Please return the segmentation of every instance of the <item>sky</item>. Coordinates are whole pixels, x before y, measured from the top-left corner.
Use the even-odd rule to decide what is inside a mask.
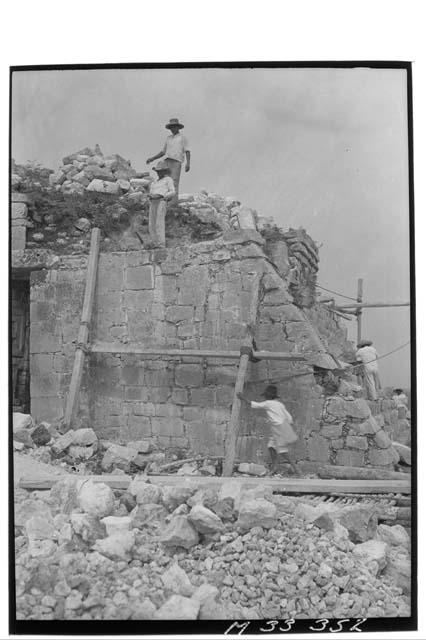
[[[104,154],[118,153],[131,161],[136,170],[146,170],[146,159],[161,150],[168,131],[163,126],[173,117],[179,118],[190,143],[192,157],[191,171],[181,177],[181,191],[190,193],[203,189],[234,197],[264,216],[272,216],[281,227],[304,227],[320,245],[319,285],[356,298],[357,278],[363,278],[365,302],[409,302],[409,221],[406,71],[385,69],[282,68],[278,69],[126,69],[14,72],[12,84],[12,155],[18,163],[33,159],[55,170],[63,157],[86,146],[100,145]],[[410,340],[409,307],[363,310],[363,336],[372,340],[380,354],[385,354]],[[387,386],[410,386],[409,346],[380,361],[382,383]],[[356,339],[356,322],[346,322],[349,339]]]

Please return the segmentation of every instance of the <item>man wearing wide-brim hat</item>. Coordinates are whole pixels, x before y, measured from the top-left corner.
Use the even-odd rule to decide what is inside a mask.
[[[164,157],[170,171],[170,175],[173,181],[175,189],[175,195],[171,202],[177,204],[178,200],[179,186],[182,165],[185,160],[185,170],[187,173],[190,169],[190,152],[187,138],[180,132],[185,126],[176,118],[171,118],[169,122],[165,126],[171,133],[167,138],[163,148],[159,153],[147,159],[147,165],[157,159]]]
[[[153,170],[157,173],[158,179],[151,183],[149,193],[150,204],[149,213],[149,228],[150,244],[152,247],[157,246],[165,246],[165,223],[167,204],[175,194],[174,184],[171,178],[169,169],[165,161],[160,161]]]
[[[376,350],[373,346],[373,341],[364,339],[357,344],[356,360],[362,364],[363,375],[367,392],[368,399],[373,400],[378,400],[378,392],[381,387],[377,359],[378,361],[378,354]]]

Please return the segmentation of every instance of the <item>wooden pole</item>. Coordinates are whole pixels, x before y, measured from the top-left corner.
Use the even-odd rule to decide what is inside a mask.
[[[151,349],[139,344],[128,344],[114,343],[96,342],[91,345],[90,349],[91,353],[125,353],[147,357],[161,356],[180,357],[201,357],[239,359],[241,355],[239,351],[213,350],[179,349]],[[282,352],[254,351],[253,356],[259,359],[276,360],[283,360],[293,362],[306,361],[305,355]]]
[[[362,338],[362,308],[358,308],[356,313],[357,325],[357,344],[359,344]],[[358,281],[357,294],[357,299],[358,303],[362,303],[363,289],[363,279],[359,277]]]
[[[78,401],[88,337],[90,320],[91,321],[96,281],[100,241],[100,228],[93,228],[91,235],[91,242],[87,268],[86,285],[80,324],[77,341],[75,357],[71,380],[65,412],[64,421],[67,426],[72,426],[78,405]]]
[[[355,302],[351,304],[346,304],[342,305],[340,304],[335,308],[338,310],[354,309],[373,308],[401,307],[410,306],[410,302],[402,302],[390,303],[384,302],[362,303],[357,303]]]
[[[241,354],[234,392],[234,395],[230,420],[225,441],[225,457],[223,465],[223,475],[228,477],[232,476],[234,462],[236,455],[236,445],[239,426],[239,422],[241,405],[241,401],[238,396],[238,393],[242,392],[244,387],[246,373],[249,365],[249,355],[245,354]],[[246,341],[247,346],[251,346],[251,339],[250,342]]]

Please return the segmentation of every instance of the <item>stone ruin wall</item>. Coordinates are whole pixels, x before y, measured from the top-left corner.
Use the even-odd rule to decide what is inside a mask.
[[[232,231],[219,240],[165,250],[109,253],[100,255],[93,325],[90,332],[92,341],[140,343],[149,347],[158,346],[183,349],[214,349],[239,350],[249,325],[254,328],[254,338],[259,349],[297,352],[322,349],[316,332],[302,311],[295,306],[282,280],[265,257],[262,238],[255,231]],[[155,358],[148,360],[132,355],[91,354],[82,385],[79,419],[93,426],[101,437],[123,441],[139,438],[152,438],[159,445],[219,455],[223,454],[223,443],[229,419],[238,362],[227,359]],[[34,271],[31,276],[31,384],[32,412],[36,418],[50,420],[62,414],[70,381],[85,281],[86,257],[62,257],[58,265],[48,270]],[[302,433],[306,426],[305,406],[314,378],[310,375],[297,381],[278,382],[279,390],[295,417],[297,427]],[[272,378],[283,377],[299,370],[302,363],[264,362],[250,365],[247,389],[256,396]],[[251,415],[243,416],[239,445],[240,458],[257,460],[263,456],[265,439],[261,423]]]
[[[319,304],[304,310],[295,305],[286,282],[265,255],[265,240],[254,230],[231,231],[215,241],[160,250],[104,253],[100,255],[93,321],[90,331],[90,341],[115,342],[182,349],[221,349],[238,351],[251,326],[257,349],[292,353],[323,352],[327,346],[327,331],[336,319]],[[136,355],[91,354],[88,358],[80,396],[79,423],[94,427],[100,437],[122,443],[145,437],[161,447],[211,455],[223,455],[225,436],[229,421],[238,362],[229,359],[180,357],[146,359]],[[331,401],[315,381],[311,368],[302,362],[262,361],[250,364],[246,388],[251,397],[258,397],[266,384],[275,383],[294,419],[299,438],[293,449],[294,460],[303,461],[306,471],[315,470],[321,463],[382,466],[391,466],[393,453],[371,455],[370,450],[378,448],[376,438],[359,435],[353,424],[369,422],[370,410],[365,400],[339,397],[333,401],[349,415],[335,415],[328,408]],[[51,420],[63,415],[73,364],[85,282],[87,256],[64,256],[48,270],[34,271],[31,276],[31,409],[35,418]],[[238,460],[261,462],[265,460],[268,436],[259,415],[243,407],[237,450]],[[340,348],[334,337],[333,350],[340,353],[346,346],[345,332],[340,329]],[[362,415],[353,416],[350,409],[355,403]],[[309,375],[288,379],[291,375],[303,371]]]

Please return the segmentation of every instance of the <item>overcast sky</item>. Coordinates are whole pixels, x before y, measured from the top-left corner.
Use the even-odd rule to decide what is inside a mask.
[[[104,154],[118,153],[131,161],[136,170],[145,170],[145,159],[160,150],[167,134],[164,124],[173,116],[183,121],[192,152],[191,172],[181,178],[181,192],[193,192],[204,188],[225,195],[232,195],[265,216],[273,216],[283,228],[303,226],[321,246],[318,284],[354,297],[359,276],[363,278],[365,301],[409,301],[409,243],[408,151],[405,71],[369,69],[306,69],[220,69],[39,71],[14,73],[12,93],[12,155],[18,163],[34,159],[53,169],[60,164],[61,158],[85,146],[100,144]],[[410,340],[409,309],[404,308],[364,310],[363,335],[373,340],[381,355]],[[382,378],[385,385],[410,385],[409,347],[381,361]],[[350,338],[356,338],[355,320],[347,323]]]

